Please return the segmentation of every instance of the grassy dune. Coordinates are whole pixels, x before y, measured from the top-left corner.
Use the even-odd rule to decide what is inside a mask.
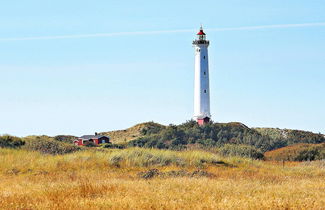
[[[151,122],[144,122],[146,123],[141,123],[129,128],[124,130],[120,130],[105,132],[101,132],[100,134],[109,136],[110,137],[110,141],[115,144],[122,143],[122,144],[143,136],[142,131],[145,129],[149,129],[153,127],[163,128],[164,126],[157,123]]]
[[[302,144],[297,144],[291,145],[274,150],[266,152],[265,154],[265,158],[269,160],[288,160],[293,161],[314,160],[320,160],[325,159],[325,143],[317,144],[304,144],[300,143]]]
[[[288,162],[283,167],[282,163],[261,161],[238,158],[222,158],[212,153],[200,151],[186,151],[182,152],[134,148],[122,150],[96,150],[82,151],[71,154],[53,156],[21,150],[0,149],[0,209],[126,209],[223,209],[295,209],[325,209],[325,163],[320,161],[305,163]],[[161,173],[170,174],[164,177],[156,176],[146,179],[142,178],[138,174],[145,173],[150,169],[157,169]],[[187,175],[196,171],[202,171],[213,176],[200,175],[193,177]],[[167,173],[172,171],[176,173]]]

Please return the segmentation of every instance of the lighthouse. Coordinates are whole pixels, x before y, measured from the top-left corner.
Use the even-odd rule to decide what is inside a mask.
[[[194,86],[194,119],[198,122],[199,126],[209,122],[211,118],[210,109],[210,100],[209,77],[208,53],[209,40],[206,40],[206,35],[203,30],[202,25],[200,30],[197,34],[197,38],[193,42],[193,46],[195,50],[195,63]]]

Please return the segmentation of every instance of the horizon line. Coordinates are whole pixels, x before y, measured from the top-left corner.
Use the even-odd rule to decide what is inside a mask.
[[[40,40],[44,40],[67,39],[89,38],[104,37],[120,36],[137,35],[144,35],[157,34],[172,33],[176,33],[195,32],[197,29],[179,29],[177,30],[164,30],[146,31],[124,32],[101,33],[86,34],[66,35],[44,36],[24,37],[4,38],[0,38],[0,42],[13,41],[19,41]],[[286,28],[295,28],[310,27],[325,26],[325,22],[317,22],[315,23],[311,23],[289,24],[280,24],[270,25],[248,26],[235,27],[219,28],[208,28],[204,30],[208,31],[232,31],[255,30],[265,29]]]

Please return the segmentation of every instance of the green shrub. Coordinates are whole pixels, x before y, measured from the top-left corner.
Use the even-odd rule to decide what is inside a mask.
[[[58,135],[54,137],[55,140],[71,144],[73,144],[73,141],[77,139],[77,138],[76,136],[66,135]]]
[[[215,177],[215,175],[206,171],[201,170],[197,170],[192,172],[190,172],[183,170],[175,170],[164,172],[160,171],[157,169],[149,169],[149,170],[142,172],[138,173],[138,177],[144,179],[150,179],[156,177],[164,178],[175,177],[187,177],[194,178],[207,177],[211,178]]]
[[[21,138],[13,136],[7,135],[3,135],[1,136],[0,137],[0,148],[18,148],[25,144],[25,143]]]
[[[297,161],[307,161],[320,160],[325,159],[325,150],[321,151],[320,148],[314,147],[303,150],[302,150],[294,160]]]
[[[125,148],[125,145],[123,144],[118,144],[106,143],[104,144],[100,147],[105,148],[112,148],[121,149]]]
[[[85,141],[84,144],[85,147],[97,147],[97,145],[92,141]]]
[[[62,142],[55,140],[52,138],[45,136],[37,136],[35,137],[27,137],[26,139],[26,143],[24,146],[25,149],[34,151],[38,151],[44,154],[50,154],[54,155],[71,153],[80,150],[81,148],[77,146]]]
[[[218,153],[223,156],[235,156],[252,158],[257,159],[263,159],[264,157],[263,152],[260,150],[252,146],[246,145],[239,145],[231,144],[227,144],[218,149]]]

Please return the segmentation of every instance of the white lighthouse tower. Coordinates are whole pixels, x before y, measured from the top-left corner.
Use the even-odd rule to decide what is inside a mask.
[[[202,125],[209,122],[211,118],[210,109],[210,101],[209,78],[208,52],[209,41],[206,39],[206,35],[203,30],[202,25],[200,30],[197,34],[197,38],[193,41],[193,45],[195,49],[195,70],[194,93],[194,119],[199,123],[197,124]]]

